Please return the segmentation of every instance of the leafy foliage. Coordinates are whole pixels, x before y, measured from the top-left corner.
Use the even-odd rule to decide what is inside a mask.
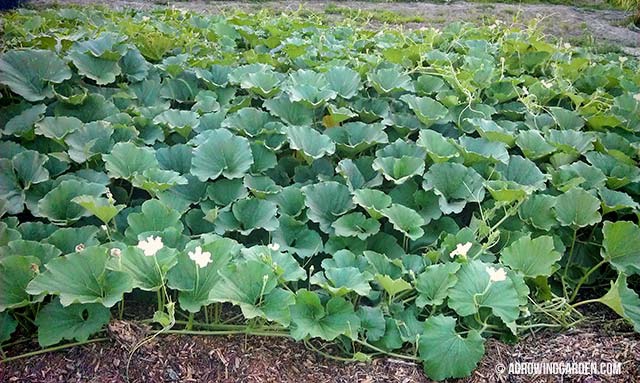
[[[42,306],[33,320],[43,347],[65,340],[86,340],[110,319],[110,309],[134,289],[157,292],[159,302],[153,319],[165,328],[179,325],[176,310],[218,320],[221,304],[238,305],[248,326],[238,325],[247,333],[265,328],[305,341],[315,338],[338,343],[358,361],[369,351],[398,353],[407,346],[416,349],[428,375],[435,379],[469,376],[483,354],[487,336],[513,337],[539,319],[541,307],[563,301],[558,325],[568,327],[583,286],[612,285],[600,301],[639,329],[638,295],[629,279],[638,274],[640,178],[639,155],[640,68],[637,59],[619,60],[549,43],[535,30],[450,25],[442,31],[430,29],[369,31],[347,25],[327,26],[306,18],[200,15],[173,10],[115,13],[99,10],[51,9],[6,15],[0,71],[0,342],[8,340],[19,325],[34,330],[23,318]]]

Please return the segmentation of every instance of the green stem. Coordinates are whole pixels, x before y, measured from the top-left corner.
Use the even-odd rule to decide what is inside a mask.
[[[124,294],[122,298],[122,299],[119,303],[119,311],[118,315],[120,321],[121,320],[123,319],[124,308],[125,302]]]
[[[64,349],[82,345],[99,342],[106,341],[109,339],[107,338],[98,338],[92,339],[86,341],[70,343],[53,347],[43,349],[7,358],[0,360],[0,363],[4,363],[30,357],[47,353]]]
[[[214,303],[214,323],[218,324],[220,321],[221,307],[222,303]]]
[[[192,321],[192,325],[196,327],[200,327],[212,329],[217,330],[243,330],[249,328],[247,325],[220,324],[209,324],[196,321]],[[279,326],[262,326],[259,330],[284,330],[284,328]],[[185,325],[189,323],[187,321],[176,320],[175,324],[180,324]]]
[[[157,292],[157,311],[163,311],[162,294],[161,289],[158,289]]]
[[[190,312],[189,314],[188,321],[186,325],[186,329],[189,330],[191,330],[193,326],[194,313]]]
[[[366,341],[362,341],[358,339],[354,339],[355,342],[375,351],[391,356],[396,358],[409,360],[416,361],[421,361],[421,359],[417,357],[408,355],[394,353],[392,352],[386,351],[368,343]]]
[[[258,331],[247,329],[243,330],[216,330],[208,331],[186,330],[167,330],[162,332],[162,334],[170,334],[193,335],[235,335],[242,334],[246,335],[265,336],[290,337],[290,334],[287,332],[271,331]]]
[[[569,300],[569,302],[573,302],[575,299],[578,293],[580,288],[588,279],[590,275],[607,262],[608,261],[604,259],[590,269],[587,272],[578,282],[575,287],[573,292]]]
[[[575,228],[573,233],[573,237],[569,253],[565,267],[563,275],[563,279],[566,279],[567,275],[570,265],[573,255],[576,240],[577,234],[577,228]]]
[[[353,358],[348,358],[336,356],[327,353],[319,349],[312,345],[309,341],[305,340],[304,343],[306,347],[328,359],[329,359],[346,362],[356,362],[357,360],[352,357]]]
[[[579,302],[578,302],[570,306],[571,308],[575,309],[575,308],[586,304],[595,303],[601,303],[599,299],[591,299]]]

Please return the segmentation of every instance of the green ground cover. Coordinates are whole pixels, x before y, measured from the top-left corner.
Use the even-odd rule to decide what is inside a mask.
[[[352,25],[325,25],[320,17],[193,14],[170,9],[152,12],[63,9],[19,12],[4,15],[3,53],[0,57],[0,215],[0,342],[11,342],[13,333],[36,333],[43,348],[66,340],[84,342],[127,309],[127,294],[139,289],[158,301],[152,320],[159,333],[249,334],[333,341],[344,360],[363,361],[381,353],[422,362],[428,376],[436,380],[469,375],[481,357],[487,337],[515,340],[524,331],[544,327],[569,328],[583,316],[576,308],[587,303],[604,303],[640,331],[640,299],[635,291],[640,263],[638,213],[640,190],[640,74],[638,60],[547,42],[538,31],[454,23],[445,29],[369,31]],[[238,307],[241,317],[230,323],[221,318],[222,305]],[[592,298],[605,285],[607,294]]]

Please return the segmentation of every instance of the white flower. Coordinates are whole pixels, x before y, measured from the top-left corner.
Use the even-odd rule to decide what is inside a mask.
[[[627,61],[628,61],[628,58],[625,56],[620,56],[619,58],[619,62],[623,64]]]
[[[101,225],[100,228],[102,231],[108,231],[108,227],[105,225]]]
[[[85,249],[85,245],[82,243],[81,243],[75,246],[75,252],[80,252],[84,250]]]
[[[280,249],[280,245],[276,243],[273,243],[268,245],[268,248],[273,251],[278,251]]]
[[[112,248],[110,251],[110,255],[113,257],[120,257],[122,253],[121,249],[117,248]]]
[[[506,280],[507,276],[506,271],[502,268],[496,268],[489,266],[486,267],[486,272],[488,273],[490,278],[490,282],[497,282]]]
[[[211,255],[211,253],[207,251],[203,252],[201,247],[199,246],[195,248],[195,251],[192,251],[188,252],[188,257],[192,260],[201,268],[205,267],[208,264],[212,262]]]
[[[636,101],[640,102],[640,93],[638,93],[633,96],[633,97]]]
[[[552,88],[553,84],[551,81],[547,81],[543,79],[541,82],[541,83],[544,87],[548,89]]]
[[[154,256],[159,250],[163,248],[163,243],[161,237],[148,236],[146,240],[142,240],[138,243],[137,247],[143,251],[145,256]]]
[[[569,43],[564,43],[564,47],[565,49],[569,49],[571,48],[571,44]]]
[[[466,257],[468,252],[472,246],[472,243],[468,242],[467,242],[463,244],[457,244],[456,249],[454,250],[450,253],[450,257],[453,258],[457,255],[462,257]]]

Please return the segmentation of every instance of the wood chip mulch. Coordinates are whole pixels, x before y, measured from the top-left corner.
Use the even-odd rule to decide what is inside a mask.
[[[133,355],[127,380],[126,368],[130,346],[143,337],[147,329],[132,322],[113,322],[109,327],[109,341],[96,343],[23,359],[0,365],[0,382],[85,382],[89,383],[152,382],[245,382],[252,383],[273,382],[292,383],[309,382],[416,383],[431,382],[425,377],[421,366],[406,361],[389,358],[376,358],[370,363],[345,363],[328,359],[287,338],[231,336],[160,336],[140,347]],[[564,333],[544,331],[525,337],[513,346],[492,339],[487,342],[485,356],[472,376],[458,381],[463,383],[497,382],[579,382],[584,383],[607,382],[640,383],[640,335],[630,332],[626,326],[620,331],[595,320],[586,325]],[[507,366],[514,362],[622,362],[622,375],[512,375],[496,373],[498,365]],[[7,350],[9,356],[37,349],[37,344],[26,343]]]

